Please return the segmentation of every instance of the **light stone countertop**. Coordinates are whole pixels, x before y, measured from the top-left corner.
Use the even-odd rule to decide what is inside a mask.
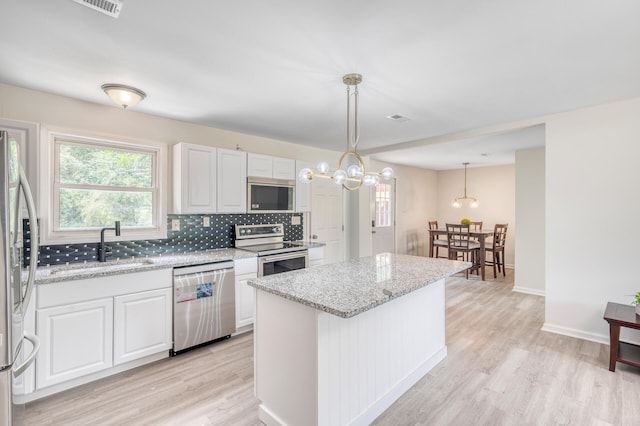
[[[36,275],[36,284],[47,284],[59,282],[108,276],[185,266],[227,261],[245,258],[256,257],[255,253],[233,248],[228,248],[184,253],[163,255],[159,256],[112,260],[105,262],[98,262],[74,263],[66,265],[55,265],[47,267],[38,267]],[[27,275],[25,270],[22,275]]]
[[[313,248],[322,247],[326,246],[326,244],[321,242],[317,242],[304,240],[298,240],[296,241],[291,241],[292,244],[295,244],[307,246],[309,248]]]
[[[442,279],[469,268],[472,264],[468,262],[386,253],[357,259],[344,262],[322,265],[315,267],[278,274],[247,281],[250,286],[343,318],[349,318]]]

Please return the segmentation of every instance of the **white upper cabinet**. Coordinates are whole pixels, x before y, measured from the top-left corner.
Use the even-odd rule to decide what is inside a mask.
[[[216,160],[217,148],[184,143],[179,143],[173,146],[173,212],[177,214],[216,213]]]
[[[273,159],[273,179],[296,180],[296,165],[295,160],[275,157]]]
[[[247,158],[247,175],[251,177],[259,177],[272,178],[273,174],[273,157],[271,156],[258,154],[248,153]]]
[[[290,180],[295,180],[296,175],[295,164],[295,160],[291,159],[282,158],[265,155],[249,153],[247,157],[247,175],[251,177],[259,177],[279,179]]]
[[[217,213],[246,213],[247,196],[246,189],[247,167],[247,153],[242,151],[221,149],[218,149],[217,158]]]
[[[307,183],[301,182],[296,182],[295,212],[311,212],[311,182]],[[295,161],[295,177],[304,168],[312,168],[313,166],[311,163],[302,161]]]

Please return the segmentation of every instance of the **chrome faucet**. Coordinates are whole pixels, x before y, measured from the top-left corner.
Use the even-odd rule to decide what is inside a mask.
[[[100,232],[100,244],[98,250],[98,260],[105,263],[107,255],[111,254],[111,246],[105,246],[104,237],[104,232],[107,230],[114,230],[116,236],[121,236],[120,227],[120,221],[115,221],[115,227],[111,228],[102,228]]]

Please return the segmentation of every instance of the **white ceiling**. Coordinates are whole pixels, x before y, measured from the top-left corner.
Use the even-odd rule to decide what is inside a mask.
[[[544,145],[544,132],[539,128],[521,130],[511,134],[434,144],[432,138],[607,102],[640,96],[640,0],[561,0],[516,1],[352,0],[293,1],[289,0],[180,1],[126,0],[118,20],[67,0],[2,0],[3,34],[0,39],[0,82],[109,105],[110,101],[100,88],[102,83],[124,83],[146,91],[148,98],[135,107],[137,111],[270,138],[341,151],[345,148],[345,89],[341,76],[351,72],[362,73],[364,80],[360,87],[360,151],[374,150],[377,159],[436,169],[459,167],[465,161],[480,165],[512,163],[515,148]],[[398,150],[392,145],[425,140],[425,147]],[[385,117],[396,113],[412,120],[400,124]]]

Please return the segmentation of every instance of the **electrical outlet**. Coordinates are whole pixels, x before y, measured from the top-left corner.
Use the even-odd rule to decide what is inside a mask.
[[[204,216],[203,219],[203,227],[210,227],[210,217],[206,216]]]
[[[174,219],[171,221],[171,225],[172,231],[179,231],[180,229],[180,220],[178,219]]]
[[[291,217],[291,225],[299,225],[301,224],[301,220],[300,216],[295,215]]]

